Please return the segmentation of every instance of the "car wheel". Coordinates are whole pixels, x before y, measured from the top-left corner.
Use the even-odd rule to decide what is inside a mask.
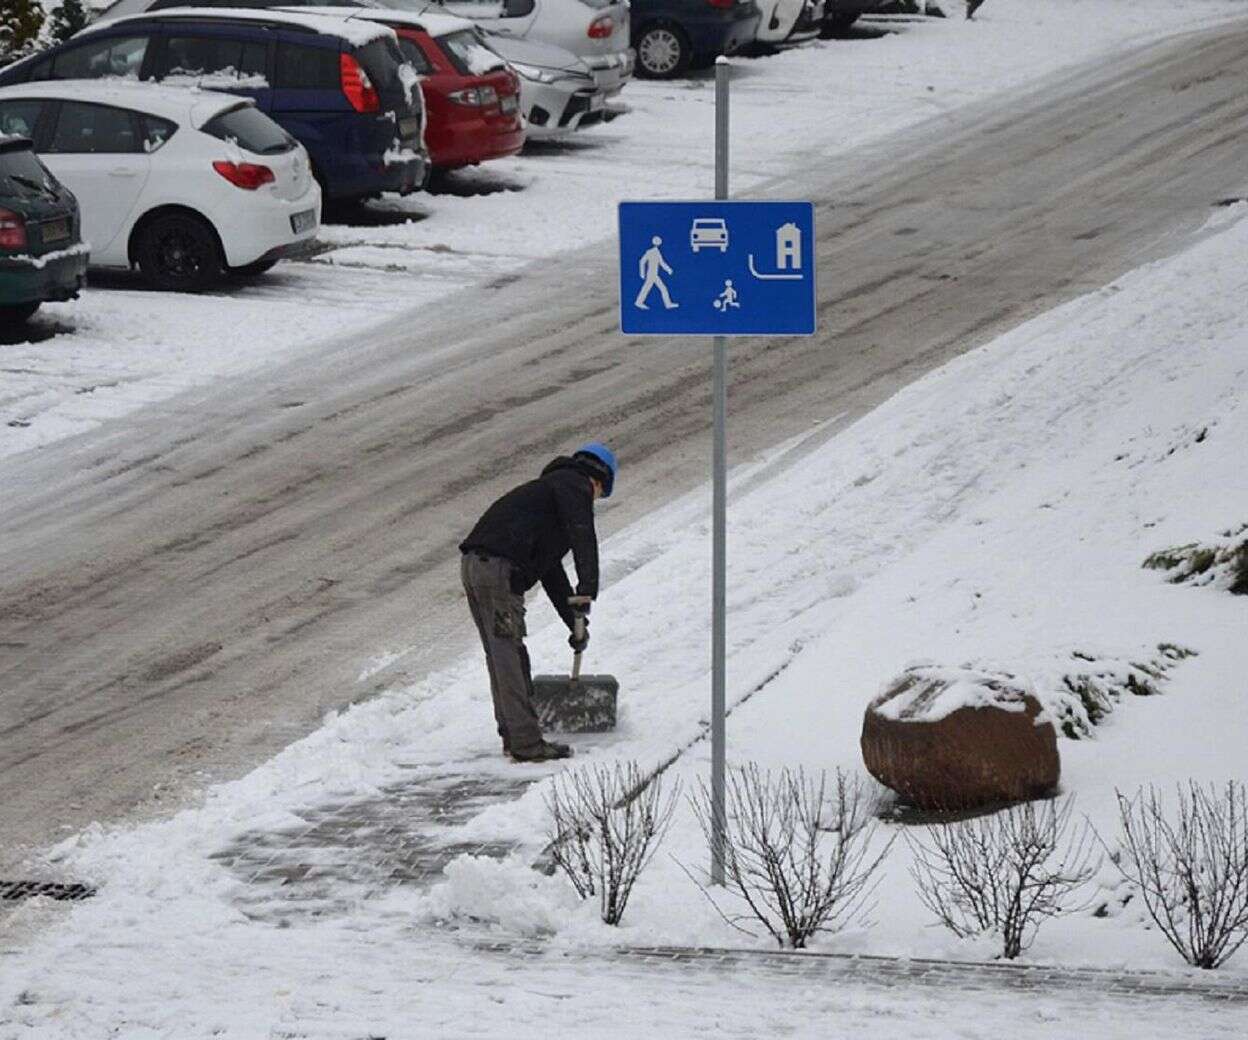
[[[278,263],[278,259],[265,259],[227,270],[230,277],[244,278],[253,278],[267,273]]]
[[[158,289],[173,291],[195,291],[208,287],[220,279],[223,268],[218,242],[211,228],[201,218],[185,213],[167,213],[155,217],[143,227],[136,243],[135,253],[140,271]]]
[[[19,324],[28,320],[40,307],[39,301],[24,304],[0,306],[0,320],[7,324]]]
[[[666,79],[681,75],[688,67],[692,58],[692,49],[683,31],[672,25],[659,24],[646,27],[639,35],[636,48],[637,53],[636,66],[639,75],[645,78]]]

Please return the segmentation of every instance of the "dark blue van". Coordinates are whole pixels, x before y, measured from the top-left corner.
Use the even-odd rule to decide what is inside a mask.
[[[428,164],[422,133],[423,102],[415,72],[406,64],[391,30],[375,24],[293,12],[224,10],[220,13],[172,11],[111,20],[84,30],[65,43],[1,70],[0,86],[48,79],[90,79],[114,76],[151,80],[178,81],[255,98],[256,105],[305,146],[326,199],[355,200],[384,192],[408,193],[424,186]]]

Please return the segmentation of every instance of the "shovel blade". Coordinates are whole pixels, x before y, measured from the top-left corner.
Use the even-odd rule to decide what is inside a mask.
[[[607,675],[584,675],[574,679],[568,676],[544,675],[533,678],[533,705],[544,732],[579,733],[610,732],[616,728],[619,684],[615,677]]]

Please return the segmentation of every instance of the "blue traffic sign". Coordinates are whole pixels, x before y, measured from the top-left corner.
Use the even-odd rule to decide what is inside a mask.
[[[804,202],[709,201],[705,202],[624,202],[619,204],[620,296],[621,330],[628,335],[811,335],[816,329],[813,203]]]

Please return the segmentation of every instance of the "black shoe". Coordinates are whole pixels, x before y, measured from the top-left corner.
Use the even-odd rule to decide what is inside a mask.
[[[572,757],[572,749],[566,744],[544,741],[529,750],[512,749],[510,753],[513,760],[519,762],[540,762],[564,759]]]

